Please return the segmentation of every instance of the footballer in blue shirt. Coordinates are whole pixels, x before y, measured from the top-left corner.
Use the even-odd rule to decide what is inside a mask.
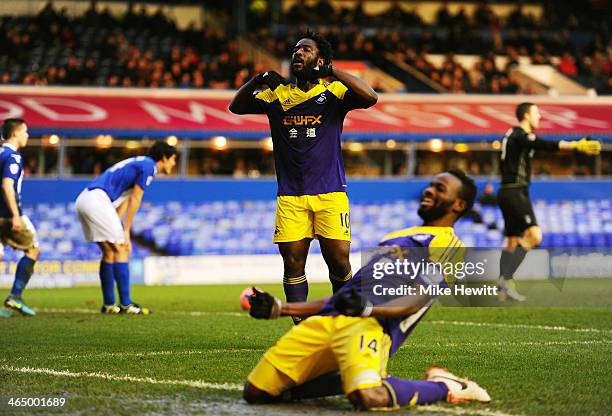
[[[148,150],[148,155],[129,158],[119,162],[112,166],[88,185],[77,198],[75,207],[87,241],[96,242],[103,252],[100,267],[100,277],[103,295],[102,313],[113,314],[119,313],[148,315],[151,311],[132,302],[130,291],[129,264],[129,257],[131,250],[131,230],[133,219],[141,204],[143,194],[159,171],[169,175],[176,164],[176,149],[165,142],[159,140]],[[119,306],[115,301],[114,283],[116,282],[120,300]]]
[[[24,255],[17,264],[14,283],[10,293],[4,303],[5,307],[16,311],[24,315],[32,316],[37,314],[23,302],[22,294],[33,273],[35,264],[40,254],[35,228],[27,216],[23,215],[21,204],[21,192],[23,177],[23,159],[18,150],[27,145],[29,136],[26,121],[17,117],[4,120],[2,127],[2,134],[4,141],[0,149],[0,174],[2,178],[2,197],[0,201],[0,258],[2,257],[4,246],[8,245],[14,249],[23,250]],[[9,310],[0,310],[0,316],[7,317],[12,315]]]

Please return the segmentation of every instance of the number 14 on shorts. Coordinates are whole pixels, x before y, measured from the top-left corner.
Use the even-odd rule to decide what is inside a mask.
[[[373,338],[370,340],[368,342],[366,337],[363,333],[360,337],[359,348],[359,352],[363,352],[365,348],[369,349],[374,355],[378,353],[378,343],[377,339]]]

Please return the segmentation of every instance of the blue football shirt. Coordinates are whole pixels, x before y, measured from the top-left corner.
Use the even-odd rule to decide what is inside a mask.
[[[0,174],[2,175],[2,179],[7,178],[12,178],[14,181],[14,189],[20,216],[22,215],[21,198],[21,192],[23,177],[23,159],[20,153],[11,144],[5,143],[0,148]],[[0,197],[0,217],[13,217],[6,203],[4,196]]]
[[[115,206],[119,206],[124,199],[131,193],[135,185],[140,186],[144,191],[150,185],[157,172],[156,163],[153,159],[147,156],[139,156],[126,159],[117,163],[109,168],[89,184],[87,189],[91,190],[96,189],[101,189],[105,191]]]

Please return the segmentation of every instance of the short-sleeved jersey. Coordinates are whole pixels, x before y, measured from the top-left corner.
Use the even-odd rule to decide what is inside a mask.
[[[509,187],[528,187],[531,179],[531,160],[536,150],[557,150],[559,145],[559,141],[550,141],[544,140],[538,137],[533,133],[527,133],[520,127],[515,127],[508,130],[503,139],[501,155],[501,164],[502,186]]]
[[[376,294],[375,285],[383,285],[387,288],[398,288],[404,285],[412,286],[419,285],[424,286],[436,284],[445,287],[454,280],[454,276],[445,276],[423,273],[413,277],[404,274],[400,275],[385,275],[383,279],[375,274],[375,264],[389,262],[393,263],[398,259],[405,258],[415,263],[431,262],[443,264],[448,263],[455,263],[462,260],[464,253],[464,246],[451,227],[420,226],[394,232],[383,238],[374,254],[371,258],[336,295],[354,289],[363,297],[369,300],[375,307],[393,300],[397,300],[399,296],[389,296]],[[391,353],[395,352],[402,344],[415,326],[407,323],[421,318],[421,316],[405,315],[405,316],[377,318],[379,323],[392,340]],[[339,315],[333,305],[334,297],[322,308],[321,315]]]
[[[117,163],[109,168],[89,184],[87,189],[101,189],[105,191],[113,203],[115,207],[119,206],[127,196],[131,194],[135,185],[140,186],[144,191],[150,185],[157,172],[155,160],[147,156],[139,156],[126,159]]]
[[[322,81],[306,93],[294,84],[278,86],[274,91],[267,89],[254,95],[248,112],[255,114],[267,114],[269,121],[274,149],[276,172],[279,196],[290,196],[313,195],[334,192],[345,192],[347,187],[341,149],[341,137],[344,119],[348,111],[359,107],[355,94],[339,81],[328,83]]]
[[[21,198],[21,192],[23,177],[23,160],[22,156],[12,145],[5,143],[0,148],[0,172],[2,179],[6,178],[10,178],[14,180],[14,188],[19,214],[22,215]],[[0,217],[12,217],[12,214],[5,200],[4,195],[0,199]]]

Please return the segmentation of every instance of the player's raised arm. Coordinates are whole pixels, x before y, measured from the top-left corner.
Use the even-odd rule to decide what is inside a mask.
[[[537,105],[527,102],[518,105],[515,111],[516,116],[519,121],[519,129],[512,129],[507,133],[520,147],[537,150],[576,150],[591,156],[598,155],[601,150],[601,143],[597,140],[593,140],[589,137],[584,137],[579,140],[546,140],[536,136],[534,131],[539,127],[542,116]]]
[[[376,104],[378,99],[378,95],[366,82],[342,69],[336,67],[330,66],[329,75],[332,75],[345,85],[348,89],[352,91],[357,102],[357,108],[368,108]]]
[[[240,115],[244,114],[248,114],[248,110],[253,106],[254,99],[255,101],[254,93],[258,86],[256,83],[255,78],[253,78],[250,80],[239,89],[233,98],[228,108],[232,113]]]
[[[589,137],[584,137],[578,140],[547,140],[537,136],[532,140],[525,136],[517,135],[516,140],[522,147],[537,150],[576,150],[579,152],[594,156],[599,154],[601,150],[601,144],[598,140],[594,140]]]
[[[571,141],[561,140],[559,143],[559,149],[564,150],[576,150],[579,152],[584,153],[590,156],[594,156],[598,155],[601,151],[601,142],[597,140],[593,140],[589,137],[585,137],[578,140]]]
[[[261,113],[256,100],[255,91],[263,85],[267,85],[273,92],[280,84],[286,84],[287,82],[281,75],[274,71],[267,71],[257,75],[241,87],[234,96],[228,108],[232,113],[240,115],[246,114]]]

